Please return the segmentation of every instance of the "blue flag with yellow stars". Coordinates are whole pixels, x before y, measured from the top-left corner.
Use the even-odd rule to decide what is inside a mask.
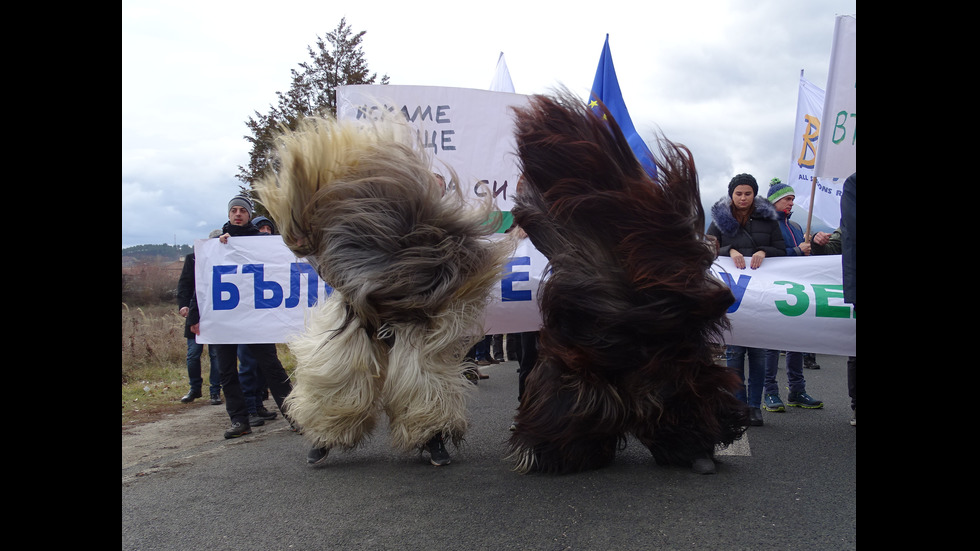
[[[646,144],[636,131],[625,104],[616,74],[609,46],[609,37],[607,33],[592,88],[592,95],[590,99],[590,106],[598,114],[598,104],[595,99],[600,100],[607,108],[619,126],[636,156],[646,171],[652,178],[656,178],[657,170],[650,151]]]

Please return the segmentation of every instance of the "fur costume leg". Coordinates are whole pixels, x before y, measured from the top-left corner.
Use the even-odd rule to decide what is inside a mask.
[[[438,336],[419,326],[396,326],[394,331],[395,339],[389,355],[389,375],[382,390],[385,408],[390,421],[389,425],[392,447],[408,452],[421,446],[437,433],[457,446],[462,442],[467,426],[467,397],[473,386],[461,375],[461,358],[447,354],[440,358],[430,352],[440,347]]]
[[[370,125],[327,118],[307,118],[280,137],[274,171],[255,185],[260,200],[280,229],[285,243],[297,256],[305,257],[335,292],[308,324],[307,334],[289,345],[298,358],[287,410],[317,447],[355,447],[375,426],[376,412],[383,410],[389,415],[393,448],[407,451],[422,445],[437,433],[459,445],[466,430],[466,392],[471,389],[463,377],[462,357],[469,337],[483,333],[480,324],[491,289],[513,249],[513,242],[489,240],[499,224],[487,223],[494,211],[491,196],[478,203],[464,199],[458,187],[445,193],[437,184],[427,157],[404,120],[382,119]]]
[[[726,367],[713,364],[711,348],[727,325],[726,311],[734,299],[728,288],[708,274],[715,254],[704,239],[704,217],[693,160],[685,147],[662,139],[656,180],[646,174],[606,108],[598,117],[579,99],[563,90],[554,96],[534,96],[526,107],[515,108],[517,146],[524,179],[513,208],[515,220],[549,261],[551,274],[542,287],[539,298],[543,321],[538,363],[529,377],[509,445],[519,471],[567,473],[609,465],[617,448],[632,434],[651,450],[657,462],[690,466],[695,459],[711,455],[717,444],[728,445],[745,431],[746,409],[732,394],[739,381]]]
[[[349,324],[338,332],[337,328],[342,327],[345,314],[344,299],[335,291],[309,320],[307,333],[288,344],[297,361],[293,376],[297,383],[286,400],[286,410],[291,418],[303,428],[303,433],[317,447],[336,447],[351,449],[358,446],[374,429],[380,409],[379,400],[387,369],[387,346],[372,337],[361,327]]]

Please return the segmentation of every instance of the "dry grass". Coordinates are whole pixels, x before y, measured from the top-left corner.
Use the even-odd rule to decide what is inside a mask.
[[[123,302],[122,311],[122,423],[145,422],[173,409],[188,388],[186,365],[186,340],[183,335],[184,319],[177,314],[175,305],[165,304],[150,306],[132,307]],[[202,370],[207,379],[208,368],[204,366]],[[206,355],[202,362],[210,362]]]
[[[186,340],[184,336],[184,319],[177,314],[176,304],[162,304],[138,307],[122,304],[122,426],[152,421],[167,413],[179,411],[182,405],[179,400],[189,389],[186,364]],[[290,375],[296,362],[285,345],[279,344],[279,358]],[[210,358],[206,352],[202,356],[202,372],[205,390],[209,382]]]

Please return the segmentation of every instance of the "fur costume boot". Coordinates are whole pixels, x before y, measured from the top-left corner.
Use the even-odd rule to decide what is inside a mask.
[[[525,107],[515,108],[517,149],[523,172],[513,211],[515,220],[550,263],[551,276],[543,283],[539,297],[542,319],[538,362],[528,377],[510,441],[511,456],[521,472],[569,473],[606,466],[631,434],[648,447],[658,463],[687,466],[740,437],[747,426],[745,407],[732,394],[740,382],[732,371],[714,363],[712,352],[728,322],[724,314],[735,299],[729,289],[708,272],[715,256],[704,235],[705,220],[692,156],[684,146],[661,140],[656,179],[648,177],[614,120],[603,105],[593,114],[582,101],[563,90],[552,96],[534,96]]]
[[[277,140],[277,168],[255,185],[258,196],[281,231],[285,243],[298,257],[305,257],[334,292],[312,315],[306,334],[289,344],[297,359],[293,390],[286,402],[286,411],[317,448],[356,448],[375,427],[379,411],[388,414],[392,447],[404,451],[416,450],[438,433],[458,446],[466,431],[466,394],[472,386],[463,378],[463,357],[472,337],[478,334],[490,291],[512,250],[513,242],[489,240],[497,225],[487,223],[493,212],[492,197],[478,204],[465,200],[458,189],[443,193],[421,148],[414,143],[415,132],[402,121],[383,119],[370,126],[326,118],[308,118]]]

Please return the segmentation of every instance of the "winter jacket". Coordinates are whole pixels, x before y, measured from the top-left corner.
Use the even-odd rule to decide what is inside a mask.
[[[811,255],[838,255],[842,253],[842,238],[841,229],[839,226],[831,235],[828,242],[822,246],[815,242],[811,242]]]
[[[842,254],[842,267],[844,302],[856,305],[856,172],[845,180],[842,191],[841,208]]]
[[[790,219],[792,213],[787,213],[783,211],[777,211],[777,218],[786,246],[786,256],[805,256],[799,246],[804,242],[804,234],[800,225]]]
[[[242,226],[236,226],[227,221],[222,228],[222,233],[228,233],[231,237],[244,236],[248,236],[263,235],[253,223],[250,221]]]
[[[194,253],[186,255],[178,282],[177,289],[177,297],[178,309],[185,307],[190,308],[185,321],[184,337],[189,339],[196,337],[190,330],[190,326],[199,322],[199,313],[197,308],[197,304],[195,286],[195,258]]]
[[[711,209],[713,220],[706,233],[715,237],[719,244],[719,256],[728,256],[733,248],[745,256],[750,256],[760,250],[765,252],[766,257],[786,256],[786,244],[779,226],[775,207],[764,198],[756,197],[754,201],[754,210],[745,226],[740,226],[732,213],[731,206],[731,198],[726,196],[720,199]]]

